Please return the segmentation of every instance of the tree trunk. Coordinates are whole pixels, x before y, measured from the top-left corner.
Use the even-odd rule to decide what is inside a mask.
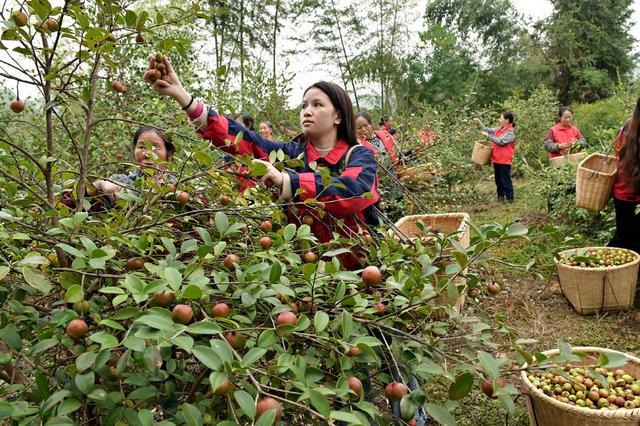
[[[345,66],[347,70],[351,84],[356,104],[356,108],[359,110],[360,108],[356,90],[350,66],[349,60],[343,38],[340,25],[338,19],[337,12],[335,6],[335,1],[331,0],[332,2],[332,9],[334,14],[335,22],[338,32],[341,44],[342,50],[345,60]]]
[[[275,83],[277,73],[276,66],[277,40],[278,26],[278,22],[280,6],[280,0],[277,0],[276,2],[273,27],[272,53],[272,68],[273,66],[272,75]]]

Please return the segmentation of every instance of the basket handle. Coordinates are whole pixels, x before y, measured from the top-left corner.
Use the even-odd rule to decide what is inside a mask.
[[[618,140],[618,137],[622,131],[622,128],[616,135],[613,142],[606,153],[605,154],[599,164],[597,168],[592,171],[592,173],[591,177],[593,177],[595,173],[599,173],[599,172],[601,168],[604,164],[607,158],[613,149],[617,140]]]
[[[604,278],[603,276],[602,295],[601,312],[604,311],[606,287],[606,285],[604,284],[608,283],[609,287],[610,288],[615,301],[616,305],[620,306],[620,304],[618,300],[617,299],[613,286],[608,276],[605,274]]]

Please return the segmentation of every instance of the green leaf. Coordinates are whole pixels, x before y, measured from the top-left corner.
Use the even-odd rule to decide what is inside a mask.
[[[146,345],[144,340],[134,336],[129,335],[123,340],[122,344],[127,348],[137,352],[144,352]]]
[[[210,321],[204,320],[203,321],[197,322],[192,324],[187,327],[187,332],[194,334],[205,335],[211,335],[216,334],[221,332],[222,330],[220,326]]]
[[[68,303],[74,303],[80,301],[84,299],[84,293],[82,287],[79,285],[75,284],[68,288],[65,297],[65,301]]]
[[[149,326],[156,329],[164,331],[170,331],[174,330],[175,323],[169,317],[161,316],[155,313],[150,313],[141,316],[134,321],[137,323],[141,323]]]
[[[102,325],[107,326],[114,329],[122,331],[125,331],[125,328],[123,326],[116,322],[109,319],[106,319],[99,322],[99,325]]]
[[[324,330],[328,324],[329,320],[329,317],[327,313],[323,311],[319,311],[315,313],[314,322],[314,326],[316,330],[316,332],[320,332]]]
[[[346,310],[345,309],[342,313],[342,329],[343,339],[347,339],[350,335],[352,331],[353,325],[352,317],[351,313]]]
[[[269,281],[273,284],[279,282],[282,272],[282,267],[279,261],[275,260],[270,270]]]
[[[362,423],[359,417],[354,414],[350,412],[342,411],[331,411],[330,415],[331,419],[349,423],[350,424],[361,425]]]
[[[94,386],[95,377],[93,372],[88,372],[88,373],[76,375],[74,380],[79,390],[84,394],[89,394],[93,390]]]
[[[6,275],[10,272],[10,271],[12,269],[7,266],[2,265],[1,267],[0,265],[0,281],[4,279]]]
[[[167,281],[169,285],[172,289],[177,291],[180,287],[182,283],[182,276],[179,271],[174,268],[170,267],[166,267],[164,270],[164,274]]]
[[[473,387],[474,379],[473,375],[470,373],[465,373],[456,377],[456,381],[450,385],[448,392],[449,399],[453,400],[457,400],[461,399],[469,393]]]
[[[284,231],[284,235],[283,236],[285,241],[289,241],[295,236],[296,232],[296,225],[294,224],[289,224],[285,227]]]
[[[196,406],[186,403],[182,405],[182,414],[186,421],[189,426],[202,426],[203,424],[202,414]]]
[[[266,349],[259,348],[253,347],[243,358],[242,363],[242,367],[249,367],[263,357],[267,351]]]
[[[57,412],[57,416],[62,416],[73,412],[77,410],[82,407],[82,405],[78,400],[74,399],[70,399],[63,401],[59,406]]]
[[[51,285],[50,281],[47,276],[43,273],[39,271],[27,267],[23,267],[23,276],[28,284],[45,294],[49,293],[51,289]]]
[[[273,425],[275,420],[276,416],[277,413],[275,409],[270,409],[263,413],[255,423],[255,426],[269,426]]]
[[[81,373],[89,368],[94,364],[97,357],[97,353],[91,352],[85,352],[80,355],[76,360],[76,366],[79,372]]]
[[[508,227],[506,230],[507,235],[512,236],[522,236],[527,235],[528,231],[528,228],[523,225],[519,223],[515,223]]]
[[[224,235],[227,231],[229,226],[229,221],[227,216],[224,212],[218,211],[220,212],[216,212],[214,219],[216,226],[217,227],[219,232]]]
[[[53,394],[49,397],[47,399],[43,404],[42,407],[42,411],[45,412],[52,408],[56,404],[61,401],[67,396],[71,394],[71,392],[67,390],[62,390]]]
[[[191,284],[186,287],[183,291],[182,295],[185,299],[186,298],[194,300],[198,300],[202,298],[203,294],[202,290],[199,286]]]
[[[150,410],[146,409],[141,409],[138,413],[138,421],[139,419],[141,425],[144,426],[153,426],[154,424],[154,416],[152,412]]]
[[[308,391],[311,402],[314,407],[325,419],[329,418],[331,414],[330,405],[327,399],[323,394],[316,390],[310,389]]]
[[[441,406],[437,404],[427,403],[424,407],[432,419],[444,425],[457,425],[457,423],[448,410]]]
[[[252,420],[256,417],[256,408],[254,400],[250,394],[243,390],[236,390],[234,393],[234,397],[240,407],[244,413],[246,415]]]
[[[112,334],[108,332],[99,332],[89,336],[89,339],[97,343],[101,344],[101,350],[102,350],[118,346],[119,344],[118,339]]]
[[[201,345],[199,346],[195,346],[192,348],[192,352],[196,357],[199,360],[207,367],[215,371],[219,370],[222,366],[222,362],[220,358],[214,350],[210,347]]]
[[[625,355],[621,353],[611,352],[606,352],[601,354],[600,358],[598,362],[602,368],[617,368],[626,365],[628,361]]]
[[[497,380],[499,373],[499,363],[489,354],[483,351],[479,351],[478,356],[481,365],[486,375],[490,377],[495,380]]]
[[[144,400],[151,399],[155,398],[158,394],[158,390],[153,386],[143,386],[145,387],[140,387],[132,391],[128,396],[129,399],[138,400]]]
[[[52,347],[57,345],[58,341],[55,339],[48,339],[41,341],[34,345],[31,350],[30,353],[31,356],[34,356],[51,348]]]

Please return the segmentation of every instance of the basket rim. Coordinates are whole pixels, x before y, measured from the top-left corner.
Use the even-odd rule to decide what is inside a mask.
[[[525,393],[549,403],[556,408],[576,413],[587,417],[608,418],[636,418],[640,419],[640,408],[620,410],[596,410],[584,407],[575,406],[555,400],[533,385],[529,380],[527,371],[521,371],[521,379],[526,389]],[[605,352],[621,354],[630,362],[640,365],[640,359],[630,354],[612,349],[597,347],[585,346],[587,347],[572,347],[572,352],[578,351],[582,352],[599,354]],[[559,349],[552,349],[542,352],[543,355],[555,355],[559,354]],[[525,362],[522,367],[525,368],[529,365]]]
[[[601,272],[606,271],[614,271],[632,266],[640,262],[640,254],[632,250],[616,247],[591,246],[589,247],[583,247],[565,250],[558,253],[562,258],[567,252],[576,251],[582,249],[597,249],[601,248],[620,249],[627,250],[634,254],[636,258],[632,261],[621,265],[598,267],[586,267],[569,265],[561,262],[557,259],[553,258],[557,268],[558,267],[561,267],[576,271],[597,271]]]
[[[595,177],[599,175],[610,177],[614,176],[617,172],[617,168],[611,172],[608,173],[601,170],[597,171],[588,168],[583,165],[593,157],[602,157],[611,161],[616,160],[615,156],[600,154],[602,153],[592,153],[586,157],[579,163],[577,168],[578,170],[589,171],[594,172]]]

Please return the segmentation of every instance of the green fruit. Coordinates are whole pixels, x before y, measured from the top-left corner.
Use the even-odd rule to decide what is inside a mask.
[[[73,306],[73,309],[78,315],[83,316],[87,314],[89,312],[90,308],[89,302],[85,300],[80,300],[82,301],[75,302]]]

